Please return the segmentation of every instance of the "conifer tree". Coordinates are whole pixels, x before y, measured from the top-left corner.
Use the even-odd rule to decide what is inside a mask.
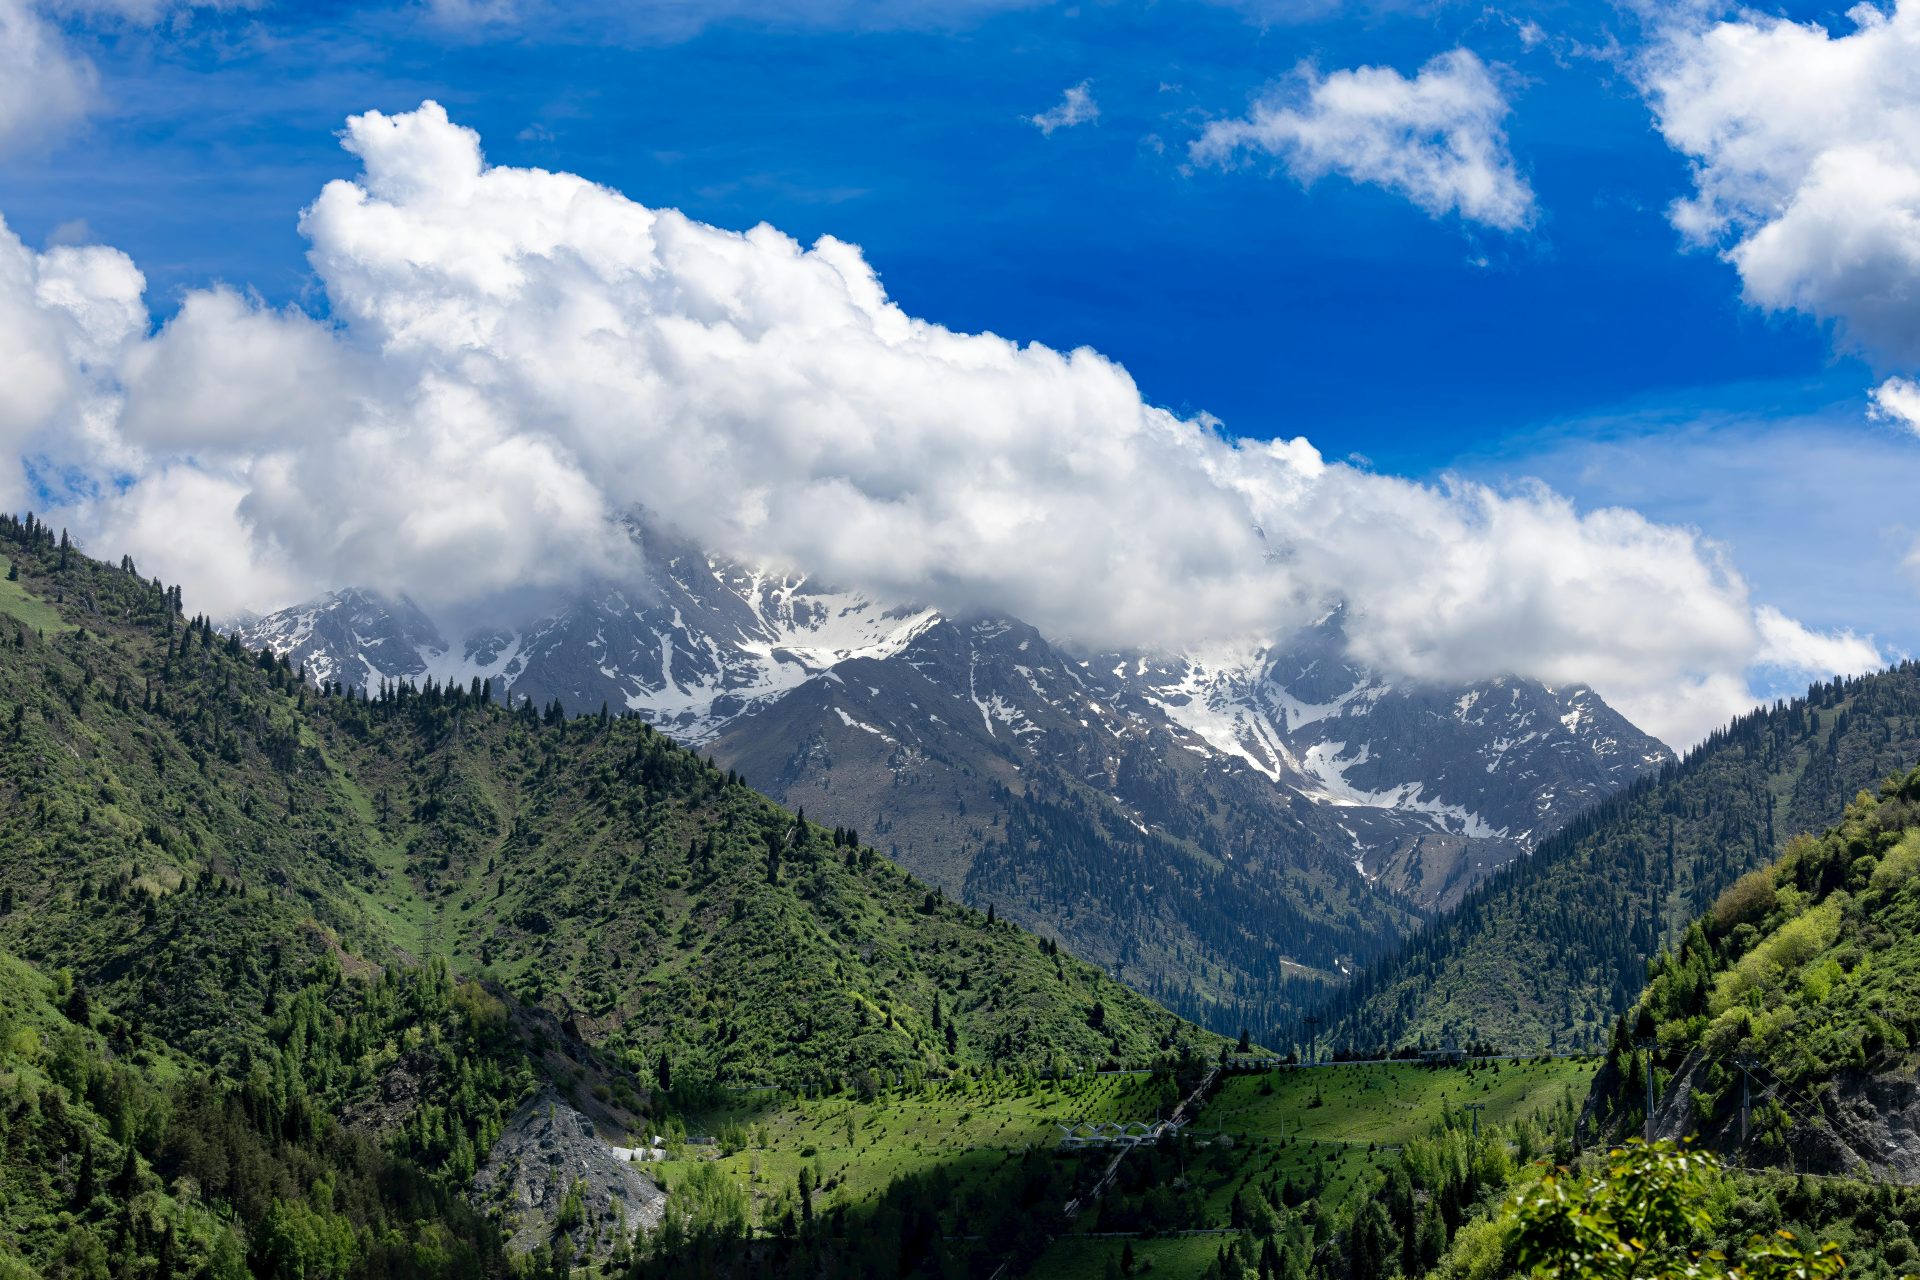
[[[122,1164],[111,1185],[111,1189],[117,1197],[123,1200],[131,1199],[138,1187],[138,1172],[136,1152],[132,1144],[128,1143]]]
[[[84,1211],[85,1207],[90,1204],[96,1193],[95,1175],[95,1160],[93,1144],[90,1136],[84,1136],[80,1164],[77,1176],[74,1199],[74,1206],[76,1210]]]

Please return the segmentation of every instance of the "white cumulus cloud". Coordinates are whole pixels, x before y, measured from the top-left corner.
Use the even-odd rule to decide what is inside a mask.
[[[954,331],[902,311],[857,247],[826,236],[808,247],[765,225],[737,234],[645,206],[572,174],[487,165],[478,139],[430,102],[412,113],[353,117],[343,137],[363,172],[328,184],[300,220],[331,319],[324,324],[227,289],[192,292],[162,329],[151,332],[132,262],[102,247],[31,251],[0,229],[0,342],[32,356],[0,390],[0,436],[39,476],[61,475],[71,519],[99,549],[186,583],[195,609],[269,608],[324,586],[358,584],[407,591],[431,607],[464,607],[525,588],[561,589],[637,569],[617,517],[643,506],[718,552],[808,571],[827,581],[951,609],[1003,611],[1086,645],[1186,645],[1275,634],[1345,600],[1359,657],[1411,675],[1460,680],[1508,672],[1591,684],[1654,732],[1687,743],[1751,700],[1745,673],[1764,664],[1824,674],[1877,661],[1870,641],[1810,633],[1760,605],[1712,542],[1621,508],[1583,511],[1546,487],[1414,482],[1328,461],[1307,441],[1236,439],[1206,416],[1183,417],[1147,403],[1125,369],[1100,355]]]
[[[144,278],[125,255],[109,248],[61,246],[39,254],[27,249],[0,219],[0,350],[7,352],[6,373],[0,385],[0,504],[18,509],[35,487],[29,483],[29,470],[41,476],[42,486],[57,489],[69,475],[110,471],[129,460],[117,426],[121,400],[117,382],[117,366],[145,329]]]
[[[1068,128],[1099,120],[1099,108],[1091,93],[1091,81],[1083,81],[1066,90],[1060,103],[1027,119],[1049,137],[1058,129]]]
[[[1815,632],[1771,606],[1762,606],[1756,613],[1762,645],[1757,656],[1757,665],[1779,668],[1790,672],[1823,671],[1854,673],[1869,670],[1881,664],[1883,660],[1877,645],[1849,630],[1827,633]]]
[[[1910,379],[1894,377],[1886,380],[1873,390],[1871,398],[1870,416],[1902,427],[1920,435],[1920,383]]]
[[[1392,68],[1367,66],[1323,75],[1306,66],[1255,103],[1246,117],[1211,122],[1189,148],[1194,162],[1225,165],[1247,151],[1277,157],[1304,184],[1332,173],[1399,193],[1435,218],[1450,214],[1504,231],[1518,230],[1531,222],[1535,211],[1534,193],[1516,168],[1503,124],[1511,109],[1485,64],[1471,51],[1460,47],[1429,60],[1411,80]]]
[[[1739,272],[1747,299],[1759,308],[1801,311],[1836,323],[1843,340],[1888,359],[1920,362],[1920,1],[1900,0],[1890,11],[1862,3],[1849,10],[1850,33],[1754,13],[1714,23],[1678,21],[1664,30],[1644,59],[1643,83],[1663,137],[1693,162],[1694,193],[1673,205],[1673,223],[1696,243],[1719,246]]]

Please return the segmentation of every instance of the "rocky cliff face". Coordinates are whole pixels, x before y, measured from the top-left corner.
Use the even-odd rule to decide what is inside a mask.
[[[521,627],[489,627],[449,644],[414,605],[362,591],[346,591],[252,622],[242,632],[249,644],[271,643],[315,679],[374,689],[383,680],[490,680],[501,695],[578,709],[626,709],[697,745],[709,745],[756,784],[797,803],[808,789],[835,790],[834,819],[874,830],[876,823],[902,818],[900,793],[946,768],[929,757],[967,758],[979,785],[1039,765],[1106,775],[1109,792],[1141,825],[1173,830],[1180,816],[1151,804],[1152,797],[1115,795],[1129,747],[1141,748],[1220,780],[1248,772],[1266,784],[1247,793],[1254,803],[1319,810],[1310,826],[1357,874],[1423,908],[1442,907],[1577,812],[1670,758],[1663,746],[1636,729],[1587,687],[1502,679],[1469,686],[1418,685],[1384,677],[1346,660],[1342,620],[1337,612],[1315,627],[1270,644],[1205,654],[1073,654],[1015,619],[948,619],[930,610],[821,589],[803,579],[744,570],[656,538],[653,580],[604,590]],[[896,842],[915,869],[957,888],[979,822],[960,822],[958,808],[913,840]]]

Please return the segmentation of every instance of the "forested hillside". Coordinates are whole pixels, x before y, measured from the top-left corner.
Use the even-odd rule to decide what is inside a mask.
[[[1639,1004],[1615,1026],[1607,1069],[1596,1090],[1597,1118],[1615,1131],[1639,1130],[1645,1123],[1644,1081],[1650,1055],[1657,1101],[1653,1128],[1668,1137],[1697,1136],[1747,1162],[1823,1172],[1868,1171],[1908,1183],[1920,1178],[1920,1160],[1915,1155],[1920,1106],[1912,1072],[1920,1050],[1920,769],[1849,804],[1843,822],[1821,835],[1795,838],[1779,861],[1738,879],[1657,963]]]
[[[1672,942],[1740,875],[1773,859],[1789,836],[1831,826],[1853,794],[1920,761],[1920,666],[1909,662],[1882,673],[1815,686],[1805,698],[1754,712],[1716,734],[1677,763],[1595,807],[1412,939],[1397,957],[1361,975],[1326,1011],[1331,1043],[1350,1048],[1456,1041],[1524,1048],[1600,1045],[1613,1018],[1636,998],[1650,959]]]
[[[1213,1051],[1219,1043],[1048,944],[927,890],[849,834],[807,824],[636,721],[501,707],[484,687],[393,687],[369,699],[313,690],[291,668],[181,614],[178,592],[85,557],[39,524],[7,518],[0,528],[0,1145],[0,1275],[23,1259],[53,1274],[239,1274],[480,1274],[500,1265],[495,1229],[466,1206],[466,1187],[509,1112],[545,1086],[636,1129],[675,1098],[702,1098],[724,1083],[870,1087],[923,1073],[1150,1061]]]

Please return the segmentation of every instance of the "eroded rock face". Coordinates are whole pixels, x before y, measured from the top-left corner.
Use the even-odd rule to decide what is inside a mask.
[[[1828,1126],[1816,1135],[1831,1168],[1837,1172],[1867,1172],[1876,1177],[1910,1184],[1920,1179],[1920,1087],[1909,1069],[1874,1075],[1850,1071],[1837,1077],[1823,1107]]]
[[[522,1253],[549,1247],[557,1233],[564,1233],[578,1255],[595,1256],[607,1254],[623,1237],[628,1241],[659,1226],[665,1212],[666,1192],[598,1135],[591,1120],[552,1092],[544,1092],[522,1105],[511,1117],[475,1179],[474,1196],[482,1208],[499,1212],[510,1250]],[[570,1198],[577,1206],[577,1213],[567,1214]],[[573,1219],[563,1225],[563,1213]]]
[[[1672,1141],[1691,1140],[1740,1164],[1776,1166],[1809,1173],[1865,1176],[1909,1184],[1920,1182],[1920,1085],[1909,1066],[1880,1072],[1842,1071],[1826,1084],[1782,1092],[1760,1071],[1751,1098],[1756,1109],[1774,1100],[1782,1101],[1792,1117],[1786,1153],[1742,1147],[1737,1108],[1721,1105],[1714,1123],[1702,1129],[1697,1120],[1692,1095],[1703,1088],[1711,1059],[1698,1049],[1690,1054],[1667,1084],[1655,1110],[1654,1136]],[[1585,1122],[1595,1123],[1590,1103]]]

